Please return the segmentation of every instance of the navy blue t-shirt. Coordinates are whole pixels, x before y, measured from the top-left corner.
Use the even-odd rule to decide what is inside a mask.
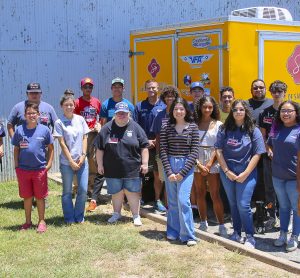
[[[161,129],[163,125],[164,124],[168,121],[169,117],[169,115],[166,110],[166,108],[156,113],[159,110],[157,109],[153,109],[152,113],[150,114],[154,116],[154,119],[150,130],[153,134],[158,135],[160,134]]]
[[[18,126],[12,139],[12,144],[17,147],[19,147],[19,162],[18,167],[25,170],[37,170],[45,168],[47,162],[46,159],[46,148],[48,145],[53,143],[53,138],[51,134],[49,129],[45,126],[41,124],[37,124],[36,128],[32,129],[28,129],[26,126],[26,123]]]
[[[149,116],[154,108],[159,109],[163,109],[167,106],[160,100],[154,105],[149,102],[147,97],[147,99],[137,103],[135,107],[134,116],[135,121],[143,128],[148,138],[149,139],[153,139],[155,138],[155,134],[154,134],[150,131],[154,118],[153,116]],[[161,107],[162,108],[157,108],[157,107]]]
[[[264,141],[260,130],[256,127],[251,135],[250,134],[238,128],[232,131],[225,131],[222,126],[218,132],[217,137],[217,141],[215,144],[215,148],[222,150],[224,158],[230,169],[230,165],[235,165],[239,164],[244,166],[245,169],[253,156],[256,154],[261,154],[266,152]]]
[[[267,144],[272,147],[273,152],[272,167],[272,175],[277,178],[285,180],[295,180],[296,178],[297,157],[297,153],[298,149],[297,144],[299,142],[300,130],[300,125],[296,125],[291,127],[280,126],[274,133],[270,133],[268,138]]]

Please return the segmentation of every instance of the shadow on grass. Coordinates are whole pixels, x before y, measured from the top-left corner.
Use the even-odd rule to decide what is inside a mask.
[[[139,232],[140,234],[141,235],[149,239],[159,241],[167,241],[171,244],[178,245],[185,245],[185,243],[183,243],[179,240],[168,240],[166,237],[166,233],[161,231],[155,230],[144,230]]]
[[[20,201],[13,201],[4,203],[0,203],[0,208],[3,208],[17,210],[22,209],[24,208],[23,204],[23,200],[18,200]]]

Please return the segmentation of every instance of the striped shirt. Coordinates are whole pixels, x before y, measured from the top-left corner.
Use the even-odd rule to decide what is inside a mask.
[[[170,124],[168,120],[162,127],[160,134],[160,154],[165,171],[168,177],[173,174],[168,157],[169,156],[185,157],[186,159],[185,166],[180,170],[179,174],[184,177],[194,166],[195,162],[198,157],[199,146],[200,142],[199,137],[198,126],[194,123],[189,123],[187,127],[183,130],[181,134],[178,134],[175,128],[175,124]]]

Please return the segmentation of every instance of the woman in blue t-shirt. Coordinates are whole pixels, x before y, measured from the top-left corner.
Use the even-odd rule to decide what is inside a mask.
[[[297,213],[299,193],[297,189],[297,178],[296,174],[297,170],[297,151],[299,150],[300,134],[300,108],[298,104],[292,101],[284,101],[279,107],[272,126],[267,143],[272,151],[272,173],[273,185],[279,202],[280,232],[279,238],[274,241],[274,245],[279,247],[286,244],[286,250],[290,252],[296,250],[298,245],[298,238],[300,231],[300,217]],[[293,226],[292,233],[289,240],[287,240],[287,235],[291,212],[291,209],[293,212]]]
[[[217,140],[215,147],[217,150],[217,158],[221,167],[220,172],[220,176],[229,201],[232,216],[234,232],[230,237],[230,239],[238,242],[242,242],[241,233],[241,228],[244,227],[246,235],[245,245],[251,248],[255,248],[255,240],[253,236],[254,232],[253,227],[253,221],[250,203],[256,183],[257,177],[256,167],[261,154],[265,152],[265,147],[262,135],[258,128],[253,123],[249,109],[245,101],[241,100],[235,100],[232,105],[232,108],[224,124],[220,129],[217,135]]]

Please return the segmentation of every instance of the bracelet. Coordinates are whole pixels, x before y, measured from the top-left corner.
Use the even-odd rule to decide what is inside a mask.
[[[86,153],[81,153],[83,154],[81,155],[86,157]]]
[[[224,171],[224,175],[225,174],[229,171],[228,167],[226,171]]]

